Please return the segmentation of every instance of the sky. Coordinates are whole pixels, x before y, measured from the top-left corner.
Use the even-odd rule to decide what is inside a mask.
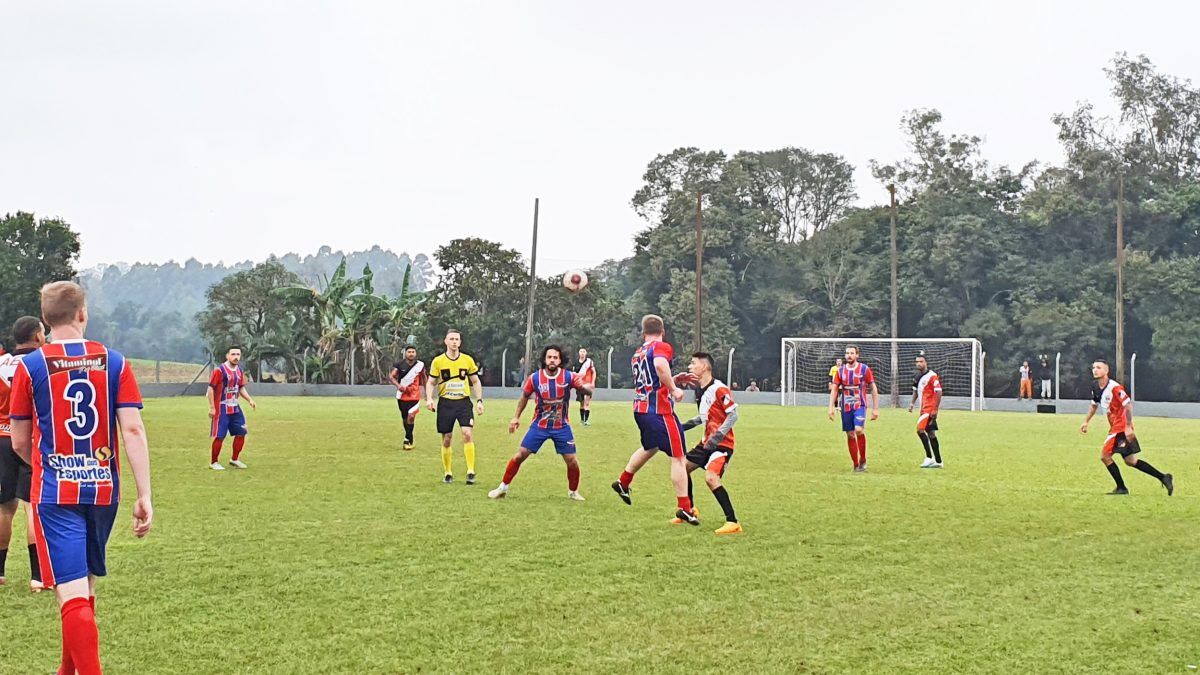
[[[481,236],[529,253],[534,198],[540,198],[539,271],[555,272],[630,255],[633,235],[646,226],[628,205],[649,160],[683,145],[734,152],[795,146],[842,155],[855,166],[860,204],[883,203],[887,195],[869,175],[868,160],[894,161],[907,155],[899,119],[913,108],[939,108],[947,131],[981,135],[993,164],[1061,161],[1051,116],[1087,100],[1110,109],[1104,68],[1118,51],[1147,55],[1163,72],[1200,81],[1194,34],[1200,5],[1174,2],[814,2],[616,1],[600,2],[258,2],[211,0],[72,2],[43,0],[0,4],[0,212],[26,211],[64,218],[82,235],[81,266],[106,262],[237,261],[290,252],[311,253],[323,245],[348,251],[374,246],[427,255],[454,237]]]

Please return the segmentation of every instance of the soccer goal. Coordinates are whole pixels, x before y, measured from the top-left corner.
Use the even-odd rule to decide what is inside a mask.
[[[982,408],[982,349],[979,340],[971,338],[819,338],[789,337],[781,340],[781,405],[828,405],[830,370],[843,355],[847,345],[858,345],[861,361],[872,368],[880,394],[881,406],[890,405],[894,394],[905,408],[911,396],[915,356],[924,353],[931,369],[938,373],[943,385],[943,408],[978,410]]]

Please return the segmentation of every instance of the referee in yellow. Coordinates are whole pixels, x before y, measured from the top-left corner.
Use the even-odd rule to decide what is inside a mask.
[[[442,437],[441,453],[444,472],[443,484],[453,483],[452,458],[453,425],[458,424],[462,433],[467,471],[466,484],[471,485],[475,483],[475,466],[476,456],[473,438],[473,423],[475,414],[482,414],[484,409],[481,382],[478,373],[478,366],[472,357],[460,351],[462,339],[459,330],[451,329],[445,335],[446,352],[434,358],[430,366],[426,389],[429,410],[436,412],[436,430]],[[470,399],[473,392],[475,400],[474,407]]]

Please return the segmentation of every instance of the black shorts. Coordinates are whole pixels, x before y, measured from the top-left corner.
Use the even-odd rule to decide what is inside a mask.
[[[1128,440],[1124,432],[1108,435],[1105,441],[1103,452],[1108,455],[1117,454],[1127,458],[1141,452],[1140,445],[1136,438],[1132,441]]]
[[[415,407],[419,406],[420,401],[409,401],[397,399],[398,407],[401,414],[406,418],[411,410]]]
[[[585,400],[585,397],[590,397],[592,394],[586,394],[581,390],[576,390],[577,401],[582,402]]]
[[[733,448],[721,447],[711,451],[704,449],[702,445],[698,445],[686,454],[686,461],[707,470],[712,470],[722,477],[728,464],[731,460],[734,452]]]
[[[452,434],[456,421],[460,427],[467,428],[473,427],[473,402],[468,398],[455,400],[443,398],[439,400],[437,407],[436,431],[440,434]]]
[[[10,437],[0,437],[0,504],[7,503],[15,498],[28,502],[30,498],[31,480],[32,471],[30,466],[24,463],[13,450]]]

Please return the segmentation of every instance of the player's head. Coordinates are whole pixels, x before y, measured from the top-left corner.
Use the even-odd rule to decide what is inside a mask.
[[[242,351],[239,345],[231,345],[227,351],[226,356],[226,361],[231,365],[235,366],[239,365],[242,357]]]
[[[641,321],[641,330],[644,337],[662,337],[665,331],[664,322],[661,316],[650,314],[646,314]]]
[[[922,354],[920,354],[915,357],[915,366],[918,372],[925,373],[928,369],[928,365],[926,357]]]
[[[1027,367],[1029,366],[1029,362],[1030,361],[1026,360],[1021,364],[1025,367]]]
[[[416,359],[417,351],[415,346],[410,344],[405,347],[404,352],[404,358],[409,361],[413,361]]]
[[[457,351],[461,345],[462,340],[460,331],[452,328],[447,331],[444,339],[444,343],[448,350],[453,351]]]
[[[29,316],[23,316],[16,321],[12,328],[13,338],[17,347],[25,348],[30,347],[40,347],[45,344],[45,330],[41,321],[35,317]]]
[[[1102,358],[1098,358],[1093,361],[1091,368],[1093,379],[1100,380],[1109,377],[1110,368],[1108,362]]]
[[[88,316],[86,304],[86,294],[83,288],[77,284],[69,281],[59,281],[44,285],[41,289],[41,310],[44,321],[52,332],[56,328],[74,326],[82,333],[86,327]]]
[[[581,347],[578,351],[578,358],[580,362],[582,362],[587,359],[588,355],[588,349]]]
[[[704,352],[696,352],[691,355],[691,360],[688,367],[688,372],[700,378],[701,382],[706,384],[712,377],[715,366],[715,362],[711,354]]]
[[[858,361],[859,353],[859,348],[855,345],[848,345],[845,349],[845,362],[852,365]]]
[[[840,366],[844,364],[844,360],[841,356],[836,359],[836,366]]]
[[[562,363],[562,352],[561,348],[555,345],[548,345],[543,348],[541,356],[541,366],[552,374],[556,372]]]

